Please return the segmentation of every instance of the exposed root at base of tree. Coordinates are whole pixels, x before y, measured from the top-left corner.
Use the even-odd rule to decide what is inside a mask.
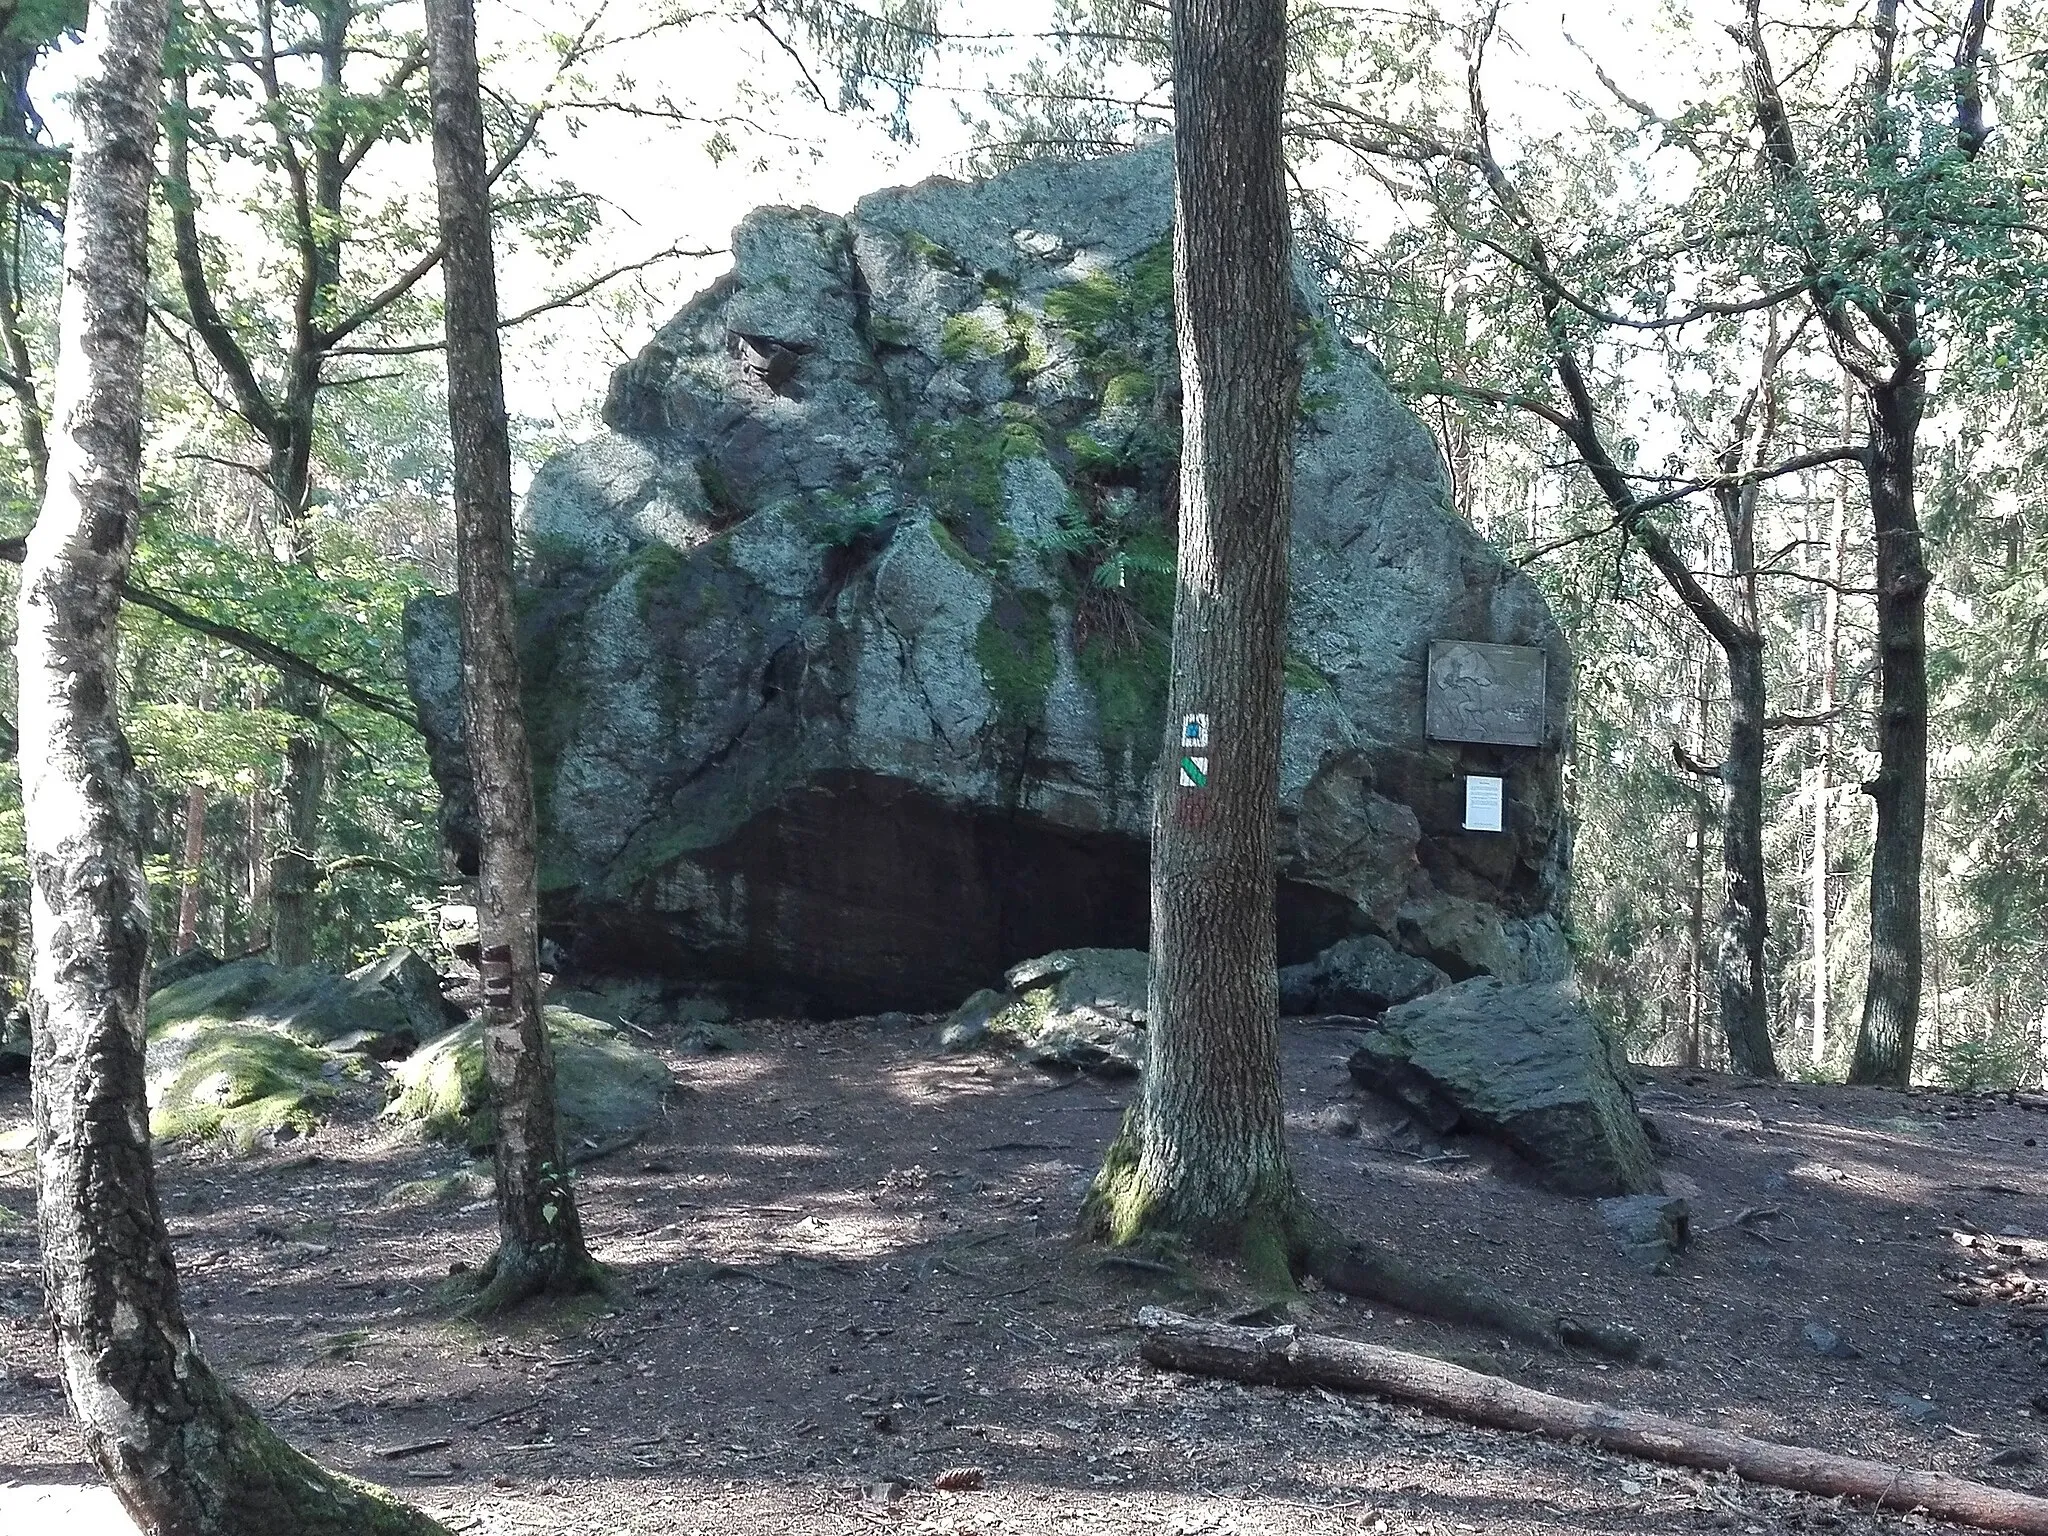
[[[1256,1328],[1214,1323],[1147,1306],[1139,1315],[1142,1355],[1156,1365],[1188,1373],[1283,1386],[1315,1386],[1387,1397],[1490,1428],[1536,1433],[1668,1464],[1733,1473],[1747,1481],[1828,1497],[1847,1497],[1899,1512],[1922,1511],[1932,1517],[1989,1530],[2048,1536],[2048,1500],[1959,1478],[1752,1438],[1648,1412],[1558,1397],[1433,1358],[1303,1331],[1291,1326]]]
[[[393,1536],[450,1536],[447,1528],[382,1488],[327,1469],[271,1431],[244,1399],[228,1390],[195,1355],[185,1371],[182,1417],[165,1459],[142,1487],[135,1484],[136,1466],[102,1443],[92,1445],[95,1456],[124,1505],[145,1530],[177,1530],[203,1536]],[[91,1424],[86,1426],[89,1445],[96,1439]]]
[[[1406,1260],[1380,1246],[1351,1238],[1317,1212],[1284,1173],[1273,1182],[1279,1187],[1228,1218],[1194,1218],[1172,1211],[1142,1180],[1135,1111],[1110,1149],[1082,1210],[1080,1228],[1083,1237],[1167,1255],[1197,1252],[1236,1265],[1254,1289],[1275,1296],[1293,1292],[1299,1279],[1312,1276],[1328,1288],[1452,1324],[1478,1328],[1537,1345],[1584,1350],[1628,1362],[1662,1363],[1631,1329],[1591,1322],[1519,1302],[1468,1274],[1440,1271]]]
[[[456,1309],[456,1316],[469,1321],[480,1321],[501,1315],[535,1299],[608,1293],[611,1279],[604,1267],[586,1253],[563,1255],[553,1250],[511,1249],[502,1246],[476,1275],[476,1291]]]
[[[1512,1298],[1463,1274],[1440,1271],[1411,1263],[1380,1248],[1332,1233],[1308,1248],[1302,1268],[1331,1289],[1446,1322],[1491,1330],[1526,1342],[1583,1350],[1621,1360],[1657,1364],[1662,1360],[1631,1330],[1543,1310]]]

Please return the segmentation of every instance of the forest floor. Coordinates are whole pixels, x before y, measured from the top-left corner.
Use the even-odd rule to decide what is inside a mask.
[[[293,1145],[232,1160],[200,1147],[167,1152],[159,1176],[190,1310],[209,1355],[278,1427],[331,1465],[391,1485],[469,1533],[739,1533],[1294,1533],[1883,1532],[1940,1527],[1320,1393],[1248,1388],[1160,1373],[1138,1359],[1132,1318],[1156,1280],[1071,1241],[1072,1219],[1130,1085],[1052,1078],[993,1057],[939,1057],[934,1029],[855,1023],[753,1022],[730,1055],[666,1054],[681,1087],[655,1134],[580,1171],[591,1246],[618,1279],[610,1299],[489,1330],[449,1321],[441,1293],[452,1266],[485,1260],[496,1232],[487,1187],[454,1151],[381,1140],[362,1113]],[[2047,1296],[2048,1232],[2048,1115],[2005,1102],[1646,1071],[1641,1100],[1670,1145],[1669,1182],[1692,1202],[1696,1242],[1670,1276],[1628,1266],[1590,1203],[1545,1192],[1482,1143],[1420,1138],[1396,1111],[1352,1094],[1347,1029],[1289,1025],[1284,1033],[1295,1157],[1308,1190],[1351,1226],[1580,1314],[1630,1323],[1668,1354],[1663,1369],[1631,1369],[1532,1351],[1319,1294],[1305,1298],[1304,1323],[1485,1366],[1555,1392],[1666,1411],[1749,1432],[2028,1488],[2048,1477],[2048,1374],[2035,1355]],[[28,1156],[0,1156],[0,1531],[98,1536],[84,1509],[108,1507],[67,1416],[41,1308]],[[0,1147],[28,1121],[27,1089],[0,1083]],[[935,1476],[979,1468],[983,1488],[940,1492]],[[1360,1135],[1329,1132],[1338,1103],[1358,1109]],[[431,1179],[446,1180],[439,1203],[413,1203]]]

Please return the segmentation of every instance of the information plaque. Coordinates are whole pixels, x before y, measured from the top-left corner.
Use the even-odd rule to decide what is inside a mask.
[[[1545,736],[1546,655],[1541,649],[1467,641],[1437,641],[1430,644],[1426,700],[1426,735],[1437,740],[1523,746],[1540,746]]]

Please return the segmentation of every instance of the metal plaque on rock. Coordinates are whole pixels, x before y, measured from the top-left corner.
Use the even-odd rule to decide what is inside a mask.
[[[1535,747],[1543,742],[1545,718],[1546,655],[1538,648],[1465,641],[1436,641],[1429,648],[1425,730],[1431,739]]]

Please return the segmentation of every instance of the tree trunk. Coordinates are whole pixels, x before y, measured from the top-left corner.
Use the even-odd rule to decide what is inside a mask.
[[[1876,806],[1870,892],[1870,956],[1864,1007],[1849,1075],[1854,1083],[1904,1085],[1910,1078],[1922,987],[1921,887],[1926,807],[1927,705],[1925,607],[1928,584],[1915,501],[1915,441],[1924,406],[1924,373],[1915,365],[1904,378],[1869,391],[1870,457],[1868,479],[1876,546],[1876,607],[1880,676],[1879,769],[1864,787]]]
[[[267,847],[267,792],[259,781],[245,796],[247,901],[245,932],[245,951],[253,953],[268,947],[271,864]]]
[[[1289,1285],[1290,1227],[1299,1202],[1285,1149],[1279,1083],[1274,915],[1278,773],[1286,621],[1293,434],[1299,378],[1289,212],[1280,134],[1286,23],[1285,0],[1177,0],[1172,9],[1176,119],[1175,296],[1184,403],[1178,566],[1166,737],[1152,825],[1150,1055],[1143,1094],[1097,1180],[1083,1222],[1118,1244],[1173,1234],[1213,1251],[1240,1255],[1274,1285]],[[1183,717],[1206,717],[1207,745],[1184,741]]]
[[[1767,923],[1763,821],[1765,683],[1763,642],[1755,632],[1744,630],[1739,644],[1724,645],[1730,680],[1730,714],[1727,752],[1722,766],[1724,864],[1726,883],[1717,972],[1720,1016],[1734,1072],[1768,1079],[1778,1077],[1768,1020],[1765,965]]]
[[[89,1453],[147,1536],[353,1536],[357,1533],[430,1533],[441,1529],[375,1490],[334,1478],[273,1435],[212,1373],[187,1328],[154,1184],[144,1080],[148,900],[141,861],[140,786],[117,719],[117,615],[140,515],[140,449],[150,187],[167,5],[164,0],[100,0],[89,11],[66,226],[49,495],[27,545],[17,633],[24,790],[34,943],[32,998],[40,1224],[47,1290],[66,1387]]]
[[[497,1115],[496,1171],[501,1243],[473,1311],[495,1311],[536,1294],[564,1292],[597,1284],[600,1273],[585,1248],[557,1125],[554,1068],[540,1003],[536,899],[536,837],[531,765],[521,703],[514,606],[512,493],[472,0],[427,0],[434,157],[446,258],[443,265],[465,723],[480,836],[479,909],[486,1061]]]
[[[1688,919],[1687,999],[1686,1032],[1682,1059],[1685,1066],[1698,1069],[1703,1063],[1706,998],[1705,960],[1706,850],[1711,814],[1708,788],[1703,782],[1695,782]],[[1694,701],[1694,755],[1704,757],[1710,699],[1706,654],[1703,648]]]
[[[201,889],[201,866],[204,855],[207,796],[203,787],[194,784],[188,788],[185,806],[185,835],[181,893],[175,951],[182,955],[197,944]]]
[[[287,676],[282,689],[281,705],[307,723],[287,741],[280,795],[283,833],[269,869],[270,958],[280,966],[301,966],[313,959],[318,867],[315,857],[324,777],[324,751],[318,734],[321,704],[317,685]]]
[[[1839,670],[1839,622],[1848,486],[1847,475],[1837,475],[1823,575],[1829,584],[1824,590],[1821,625],[1815,754],[1812,844],[1808,894],[1811,979],[1811,1058],[1816,1069],[1826,1060],[1832,977],[1829,960],[1829,855],[1831,795],[1835,734],[1833,715],[1837,705]],[[1854,398],[1845,379],[1843,393],[1845,441]]]

